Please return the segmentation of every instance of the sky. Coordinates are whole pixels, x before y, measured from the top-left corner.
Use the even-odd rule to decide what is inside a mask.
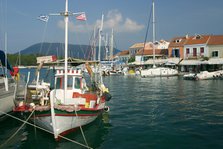
[[[69,18],[69,44],[89,44],[90,37],[92,36],[94,26],[99,26],[102,14],[104,14],[104,18],[103,35],[107,34],[110,35],[113,27],[114,33],[114,46],[121,50],[126,50],[135,43],[144,42],[146,35],[146,30],[150,14],[152,4],[152,0],[69,0],[69,12],[85,12],[87,17],[87,21],[79,21],[72,17]],[[37,16],[53,13],[63,12],[65,8],[65,0],[0,0],[0,49],[7,49],[8,53],[15,53],[37,43],[44,42],[64,42],[64,33],[63,18],[60,16],[50,16],[48,23],[37,20]],[[223,35],[223,0],[155,0],[155,12],[156,40],[169,40],[175,37],[188,35],[192,36],[196,34],[204,34]],[[152,25],[150,21],[150,27],[147,39],[147,41],[152,41]]]

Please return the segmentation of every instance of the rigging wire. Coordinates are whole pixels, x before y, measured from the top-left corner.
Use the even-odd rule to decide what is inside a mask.
[[[48,21],[46,21],[46,23],[44,27],[43,37],[42,38],[42,42],[40,47],[39,54],[41,54],[43,46],[43,43],[45,39],[47,27],[48,25]],[[49,50],[48,48],[47,52],[47,54]]]
[[[141,62],[143,58],[143,57],[146,44],[148,34],[150,26],[150,24],[152,16],[152,5],[150,11],[149,15],[149,19],[148,19],[146,33],[144,42],[143,49],[141,57]]]

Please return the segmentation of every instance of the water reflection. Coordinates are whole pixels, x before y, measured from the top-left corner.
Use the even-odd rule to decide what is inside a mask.
[[[7,148],[11,149],[20,148],[25,141],[27,141],[27,137],[28,133],[26,130],[26,126],[21,127],[19,126],[22,126],[22,123],[13,119],[9,117],[8,118],[1,122],[0,128],[1,132],[0,137],[0,148]]]

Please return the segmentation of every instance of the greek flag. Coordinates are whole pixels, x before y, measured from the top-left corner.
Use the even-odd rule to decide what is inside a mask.
[[[37,18],[38,19],[42,21],[47,22],[48,22],[49,16],[45,15],[47,16],[42,15]]]

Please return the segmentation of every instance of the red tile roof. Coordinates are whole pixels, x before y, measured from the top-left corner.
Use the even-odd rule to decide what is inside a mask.
[[[123,51],[122,51],[117,54],[118,56],[122,56],[129,55],[129,50],[125,50]]]
[[[184,46],[185,43],[189,37],[183,36],[182,37],[178,37],[172,38],[170,42],[169,47],[180,47]]]
[[[145,49],[143,52],[143,49],[140,49],[139,52],[138,51],[136,55],[153,55],[153,50],[151,50]],[[167,55],[168,50],[166,49],[155,49],[155,55]]]
[[[223,45],[223,35],[215,35],[211,36],[208,42],[208,45]]]
[[[185,45],[189,45],[200,44],[206,44],[208,41],[210,37],[210,35],[197,35],[193,36],[190,36],[185,43]]]

